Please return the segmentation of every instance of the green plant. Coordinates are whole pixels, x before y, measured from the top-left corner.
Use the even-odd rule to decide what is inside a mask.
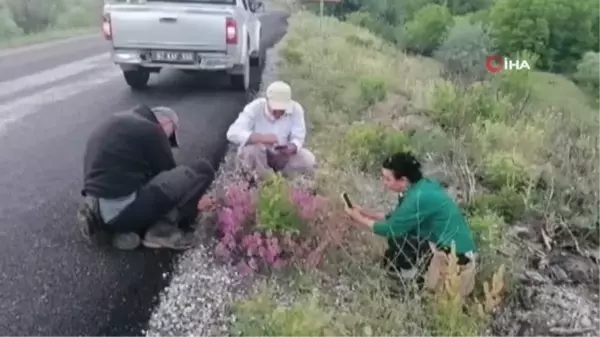
[[[404,151],[409,149],[410,139],[405,133],[377,124],[365,123],[355,123],[348,129],[344,138],[343,151],[349,160],[362,170],[367,172],[371,172],[380,165],[384,158],[394,152]]]
[[[501,216],[506,222],[511,223],[522,218],[525,214],[526,210],[526,206],[523,195],[508,186],[504,186],[500,189],[495,191],[474,196],[467,206],[468,211],[474,216],[478,216],[488,211],[492,211]]]
[[[494,88],[495,87],[498,93],[511,102],[511,104],[521,110],[525,107],[529,100],[531,91],[530,71],[524,69],[523,71],[505,71],[494,75],[491,81]],[[526,60],[532,69],[533,70],[539,58],[537,55],[527,51],[520,51],[510,58],[513,60]],[[521,118],[521,116],[516,115],[515,118]]]
[[[597,45],[597,32],[593,31],[594,22],[597,18],[597,0],[584,0],[575,2],[568,0],[555,0],[551,2],[540,0],[504,0],[495,2],[490,14],[490,19],[493,29],[493,35],[496,40],[501,52],[509,55],[524,50],[529,51],[540,56],[540,68],[557,72],[567,72],[573,69],[576,63],[585,52]]]
[[[484,59],[491,54],[494,49],[493,42],[481,23],[471,23],[465,20],[461,21],[456,21],[456,23],[450,30],[447,37],[439,48],[434,53],[434,57],[444,65],[448,73],[452,75],[460,75],[477,79],[483,79],[487,74]]]
[[[414,19],[406,23],[404,27],[406,38],[406,48],[411,51],[429,56],[445,39],[449,30],[453,24],[453,18],[447,7],[439,5],[428,5],[418,11],[415,15]]]
[[[476,242],[479,249],[493,250],[499,248],[503,242],[506,225],[503,218],[492,211],[488,210],[484,210],[484,211],[469,217],[469,225],[475,235]]]
[[[443,336],[476,336],[482,334],[493,312],[502,301],[504,293],[504,264],[500,266],[493,275],[491,288],[488,283],[484,281],[484,306],[476,299],[472,302],[466,299],[461,292],[461,287],[464,281],[462,277],[462,270],[457,261],[454,244],[444,267],[443,283],[428,304],[430,318],[429,323],[432,335]]]
[[[600,65],[599,61],[600,55],[598,52],[590,52],[585,53],[583,57],[577,65],[576,70],[573,77],[581,87],[588,92],[593,93],[595,98],[598,99],[598,90],[600,86]]]
[[[235,303],[234,308],[235,322],[231,332],[235,336],[320,336],[337,334],[332,328],[334,321],[332,313],[321,306],[319,295],[316,291],[304,296],[289,307],[279,305],[274,298],[274,294],[264,284],[250,299]]]
[[[281,53],[283,57],[284,60],[290,65],[296,66],[302,63],[302,53],[298,51],[294,45],[292,44],[287,44],[283,49],[282,47]]]
[[[481,120],[496,120],[503,119],[512,108],[501,95],[494,100],[488,98],[493,94],[493,89],[490,85],[480,82],[476,82],[465,88],[459,88],[449,81],[441,80],[436,83],[432,95],[432,108],[430,112],[432,118],[439,123],[442,128],[453,133],[462,133],[466,126],[477,122]]]
[[[516,152],[498,151],[489,153],[484,157],[482,162],[483,166],[482,174],[485,182],[491,187],[496,189],[500,189],[505,186],[509,186],[519,191],[525,190],[530,184],[534,174],[532,165],[523,156]]]
[[[13,21],[11,13],[6,9],[0,9],[0,39],[3,39],[18,36],[24,33],[22,29]]]
[[[303,223],[298,213],[297,209],[290,200],[291,196],[291,190],[285,179],[279,175],[275,175],[269,180],[260,186],[258,191],[257,210],[257,227],[269,231],[289,233],[296,234],[300,233],[303,228]]]
[[[373,23],[373,18],[369,12],[362,10],[354,12],[353,12],[347,15],[345,20],[351,23],[360,27],[363,27],[368,29]]]
[[[366,76],[359,79],[361,98],[365,101],[368,106],[370,106],[376,103],[385,99],[387,91],[387,84],[384,79],[378,77],[372,76]]]

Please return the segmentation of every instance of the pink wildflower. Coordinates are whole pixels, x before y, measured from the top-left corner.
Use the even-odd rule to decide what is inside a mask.
[[[224,235],[228,234],[233,235],[237,233],[241,229],[238,221],[232,209],[226,207],[219,210],[218,215],[218,219],[217,219],[220,232]]]

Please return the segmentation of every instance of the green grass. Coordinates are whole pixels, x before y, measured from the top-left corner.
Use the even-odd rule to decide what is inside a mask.
[[[98,27],[94,26],[94,27],[77,28],[71,29],[51,30],[35,34],[20,36],[4,40],[0,40],[0,49],[20,47],[59,40],[77,36],[91,34],[96,32],[100,34]]]
[[[538,100],[540,104],[539,108],[545,108],[551,106],[559,107],[580,112],[585,111],[595,115],[597,111],[590,105],[591,97],[583,91],[574,83],[569,79],[562,75],[543,72],[532,72],[530,79],[532,87],[532,92]]]

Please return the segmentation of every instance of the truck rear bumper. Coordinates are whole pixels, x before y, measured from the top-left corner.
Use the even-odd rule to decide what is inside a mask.
[[[153,62],[145,56],[145,51],[134,49],[116,49],[111,52],[111,57],[114,63],[120,66],[125,70],[133,69],[141,67],[150,68],[167,68],[187,70],[195,70],[214,71],[231,70],[238,67],[242,63],[234,57],[224,53],[208,53],[198,52],[196,53],[198,60],[194,63],[185,64],[171,63],[165,63]]]

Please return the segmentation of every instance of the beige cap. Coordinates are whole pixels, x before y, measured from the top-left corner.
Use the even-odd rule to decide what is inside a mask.
[[[276,110],[288,110],[292,106],[291,88],[288,84],[282,81],[275,81],[268,86],[266,92],[266,97],[268,102],[271,109]]]

